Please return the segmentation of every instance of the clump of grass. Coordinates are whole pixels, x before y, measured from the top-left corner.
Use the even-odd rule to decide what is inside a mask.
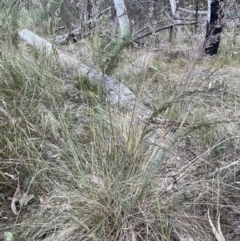
[[[211,240],[214,235],[207,215],[209,210],[211,220],[217,220],[220,213],[222,232],[230,240],[238,240],[239,228],[237,228],[239,213],[236,209],[239,204],[239,162],[238,158],[239,146],[238,123],[232,116],[238,116],[238,97],[228,98],[217,90],[209,90],[204,87],[205,81],[211,81],[213,71],[218,76],[218,68],[214,71],[208,66],[225,66],[220,58],[197,61],[191,65],[187,56],[181,56],[181,61],[171,56],[158,63],[154,62],[154,72],[147,67],[139,73],[138,78],[129,78],[136,90],[139,99],[148,96],[147,100],[151,105],[153,115],[143,123],[134,111],[123,111],[106,103],[100,91],[91,87],[87,81],[81,78],[66,79],[65,69],[60,71],[46,57],[40,56],[36,61],[33,56],[24,57],[23,53],[13,54],[5,51],[0,64],[0,131],[1,135],[0,150],[0,180],[4,187],[0,189],[1,194],[4,193],[2,202],[7,212],[8,221],[3,224],[2,230],[10,232],[20,240],[160,240],[168,241],[182,239]],[[18,176],[21,192],[28,195],[34,194],[34,199],[26,204],[16,203],[16,207],[19,212],[17,219],[9,208],[17,183],[11,180],[9,175]],[[159,166],[154,171],[149,167],[159,150],[164,150],[166,155],[162,158]],[[66,81],[72,86],[76,86],[79,91],[80,98],[73,99],[66,89]],[[166,145],[168,136],[172,137],[171,146]],[[184,61],[184,69],[179,69]]]
[[[144,171],[144,162],[147,162],[148,156],[143,154],[147,147],[142,143],[141,130],[133,128],[133,124],[122,117],[122,122],[115,124],[115,113],[111,113],[107,106],[102,106],[100,102],[95,101],[95,105],[83,111],[77,119],[73,111],[65,111],[63,106],[69,102],[57,83],[59,79],[55,77],[52,67],[48,65],[47,60],[34,63],[19,55],[18,55],[2,65],[1,80],[1,98],[2,104],[1,111],[2,123],[1,127],[2,139],[2,158],[7,161],[14,160],[8,168],[2,167],[4,171],[12,175],[18,175],[20,181],[28,180],[21,187],[21,191],[36,195],[34,205],[38,206],[40,212],[31,212],[32,217],[28,216],[28,209],[22,206],[18,206],[19,216],[30,218],[32,224],[29,229],[14,227],[10,227],[16,237],[38,240],[52,236],[60,240],[75,236],[76,232],[80,232],[82,238],[87,234],[90,238],[115,240],[128,233],[127,228],[132,224],[134,232],[138,231],[146,235],[142,227],[146,218],[141,212],[138,206],[145,208],[144,200],[150,191],[151,180]],[[50,213],[46,205],[50,201],[54,206]],[[85,119],[85,123],[77,128],[78,119]],[[155,232],[148,233],[149,237],[156,236]],[[154,225],[158,225],[157,221],[153,221]],[[59,214],[62,218],[59,223]],[[37,205],[37,199],[41,201]],[[65,223],[69,224],[67,229]],[[14,193],[14,183],[12,192]],[[46,226],[41,225],[45,222]],[[80,89],[84,86],[80,85]]]
[[[1,33],[0,37],[3,41],[4,39],[11,49],[12,47],[17,48],[18,40],[18,33],[17,33],[19,26],[19,18],[20,10],[22,5],[20,1],[9,0],[11,1],[3,2],[3,0],[0,4],[1,10],[0,23],[1,29]]]

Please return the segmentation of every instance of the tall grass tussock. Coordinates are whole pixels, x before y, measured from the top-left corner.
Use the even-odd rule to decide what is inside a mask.
[[[239,240],[240,235],[239,220],[240,207],[239,194],[240,174],[239,155],[239,135],[240,97],[238,93],[239,85],[239,61],[235,53],[239,53],[240,47],[237,40],[229,46],[229,39],[238,37],[235,32],[224,35],[221,43],[219,55],[210,58],[202,55],[201,49],[204,33],[199,33],[194,36],[195,40],[183,36],[171,43],[167,42],[160,32],[158,37],[159,45],[157,50],[151,45],[138,49],[122,46],[116,41],[109,42],[108,51],[101,46],[105,40],[98,33],[69,46],[61,47],[63,51],[69,51],[76,57],[112,76],[129,87],[136,96],[135,106],[129,109],[109,103],[103,91],[89,85],[88,81],[71,70],[61,68],[55,55],[47,56],[27,45],[15,36],[21,28],[28,28],[51,41],[55,35],[54,31],[46,31],[46,26],[53,30],[60,20],[62,2],[57,5],[56,1],[49,1],[47,7],[45,1],[34,1],[40,7],[29,9],[18,1],[9,1],[4,5],[5,15],[1,15],[0,52],[0,240],[32,241],[115,240],[129,241],[152,240],[156,241]],[[50,11],[51,7],[57,8],[57,14],[49,17],[47,22],[38,22],[41,11]],[[137,109],[140,102],[149,107],[149,113],[142,113]],[[26,16],[25,11],[30,11],[32,17]]]

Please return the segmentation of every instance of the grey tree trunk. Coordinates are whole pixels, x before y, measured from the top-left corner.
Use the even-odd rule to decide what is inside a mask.
[[[181,20],[179,20],[180,16],[178,11],[177,4],[176,0],[170,0],[171,10],[174,21],[176,18],[176,22],[177,24],[181,23]],[[174,28],[173,26],[170,30],[170,41],[172,40],[173,30],[174,32]],[[179,27],[175,27],[175,29],[177,32],[178,35],[179,33],[179,29],[180,31],[181,26],[177,26]]]
[[[121,35],[122,38],[127,38],[130,34],[130,22],[127,14],[127,10],[125,5],[124,0],[114,0],[114,3],[118,19],[120,27]]]
[[[174,18],[177,13],[177,4],[175,0],[170,0],[171,9],[173,17],[174,15]]]

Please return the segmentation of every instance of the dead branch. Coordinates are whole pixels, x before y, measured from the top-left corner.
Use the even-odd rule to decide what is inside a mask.
[[[147,29],[151,29],[151,26],[146,26],[148,27],[145,27],[139,30],[135,33],[134,32],[133,38],[140,33],[146,30]],[[174,19],[171,18],[167,19],[160,21],[157,22],[156,25],[164,22],[174,21],[172,20]],[[187,20],[185,19],[179,19],[182,20]]]
[[[62,30],[66,28],[66,26],[62,26],[58,27],[55,31],[55,33],[59,31],[60,30]]]
[[[179,7],[178,10],[188,13],[192,14],[196,14],[196,10],[193,10],[182,8]],[[198,11],[198,14],[203,15],[205,15],[209,12],[205,11]]]
[[[141,39],[151,35],[153,34],[161,31],[164,30],[171,28],[175,26],[191,25],[193,25],[199,23],[198,21],[194,21],[196,22],[182,23],[177,23],[173,24],[160,28],[156,29],[155,31],[151,31],[141,35],[132,39],[131,41],[135,42]]]

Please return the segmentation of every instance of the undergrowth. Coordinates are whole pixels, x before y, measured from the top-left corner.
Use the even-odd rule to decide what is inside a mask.
[[[42,240],[46,241],[55,240],[155,240],[163,241],[186,240],[215,240],[215,235],[209,220],[213,220],[216,227],[219,216],[222,232],[227,240],[238,240],[240,234],[239,225],[239,127],[238,62],[232,53],[209,58],[200,54],[199,43],[190,47],[195,49],[194,55],[182,42],[172,44],[171,48],[163,47],[161,52],[154,53],[146,49],[139,50],[131,49],[123,50],[120,43],[93,36],[86,47],[104,73],[109,71],[114,76],[121,79],[137,96],[136,106],[130,110],[120,108],[109,103],[103,90],[91,86],[87,80],[67,69],[61,69],[52,56],[45,56],[32,52],[19,41],[16,48],[11,48],[8,41],[2,40],[0,62],[0,202],[0,239],[5,239],[13,234],[16,240]],[[151,110],[150,114],[139,112],[137,104],[142,102]],[[230,47],[223,41],[220,53],[227,53]],[[102,42],[110,44],[104,48]],[[152,165],[153,160],[157,167]]]

